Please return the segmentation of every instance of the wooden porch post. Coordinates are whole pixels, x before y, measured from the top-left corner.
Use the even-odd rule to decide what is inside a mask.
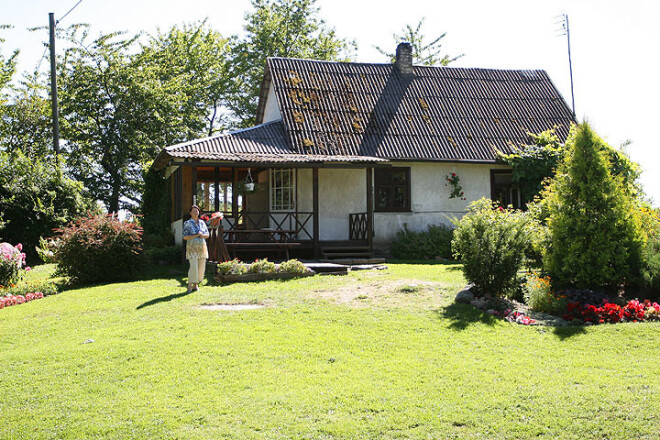
[[[320,239],[320,230],[319,207],[319,168],[314,166],[313,171],[313,236],[314,258],[321,258]]]
[[[234,219],[234,227],[235,229],[238,225],[238,187],[237,189],[238,183],[238,168],[232,168],[232,216]]]
[[[219,167],[216,166],[214,169],[214,185],[215,189],[214,204],[214,211],[220,211],[220,193],[219,195],[220,185],[219,181],[220,179],[220,172]]]
[[[367,239],[370,250],[373,250],[373,216],[374,212],[373,205],[373,167],[366,167],[366,184],[367,192],[366,196],[367,208]]]
[[[191,170],[192,174],[191,183],[192,181],[192,203],[197,205],[198,204],[197,197],[197,171],[196,167],[193,166]]]

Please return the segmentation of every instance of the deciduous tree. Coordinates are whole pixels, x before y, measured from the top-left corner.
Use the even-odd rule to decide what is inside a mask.
[[[245,28],[247,36],[236,46],[235,52],[237,92],[229,104],[232,110],[243,126],[253,125],[267,57],[282,57],[305,58],[320,60],[343,60],[348,58],[355,43],[337,37],[335,31],[327,26],[324,20],[319,17],[319,10],[315,5],[315,0],[252,0],[253,11],[247,14]]]
[[[393,34],[395,45],[404,42],[409,42],[413,48],[413,63],[418,65],[435,66],[446,66],[464,56],[464,54],[453,56],[445,54],[442,48],[442,41],[446,36],[446,32],[429,42],[426,36],[422,31],[422,27],[425,19],[423,17],[415,27],[409,24],[402,29],[401,33]],[[389,58],[393,63],[396,57],[395,53],[390,50],[375,46],[378,51]]]

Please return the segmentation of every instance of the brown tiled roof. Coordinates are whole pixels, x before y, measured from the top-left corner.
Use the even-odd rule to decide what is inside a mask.
[[[385,159],[372,157],[317,154],[301,154],[289,148],[288,138],[284,132],[282,121],[275,121],[254,127],[187,142],[164,148],[158,156],[154,164],[155,168],[162,168],[169,160],[178,159],[242,162],[254,162],[268,164],[342,162],[351,162],[372,163],[385,161]]]
[[[414,66],[412,76],[401,75],[391,64],[343,63],[281,58],[269,58],[266,77],[271,78],[282,116],[285,131],[293,151],[302,154],[380,157],[390,159],[466,161],[489,162],[496,160],[496,149],[510,152],[510,143],[525,144],[529,142],[528,132],[537,133],[556,126],[559,137],[565,139],[573,118],[570,110],[544,70],[503,70]],[[263,95],[258,115],[263,115]]]

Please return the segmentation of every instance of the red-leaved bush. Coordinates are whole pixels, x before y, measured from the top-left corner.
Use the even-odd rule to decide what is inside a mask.
[[[54,258],[57,265],[59,274],[67,276],[80,283],[91,283],[129,279],[138,273],[141,248],[142,229],[134,222],[121,222],[113,216],[94,215],[73,222],[67,226],[56,230],[60,242],[55,253]]]

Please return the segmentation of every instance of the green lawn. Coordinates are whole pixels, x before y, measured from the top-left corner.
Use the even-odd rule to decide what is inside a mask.
[[[491,318],[467,306],[451,305],[453,294],[465,284],[458,265],[390,264],[387,271],[356,272],[344,277],[318,276],[299,280],[210,287],[186,296],[183,270],[164,269],[151,280],[67,290],[61,294],[0,311],[0,439],[424,439],[467,438],[495,439],[558,438],[583,439],[658,439],[660,424],[660,323],[608,325],[561,329],[520,326]],[[204,303],[265,303],[264,309],[226,312],[198,309]],[[31,276],[45,278],[52,267],[37,267]]]

